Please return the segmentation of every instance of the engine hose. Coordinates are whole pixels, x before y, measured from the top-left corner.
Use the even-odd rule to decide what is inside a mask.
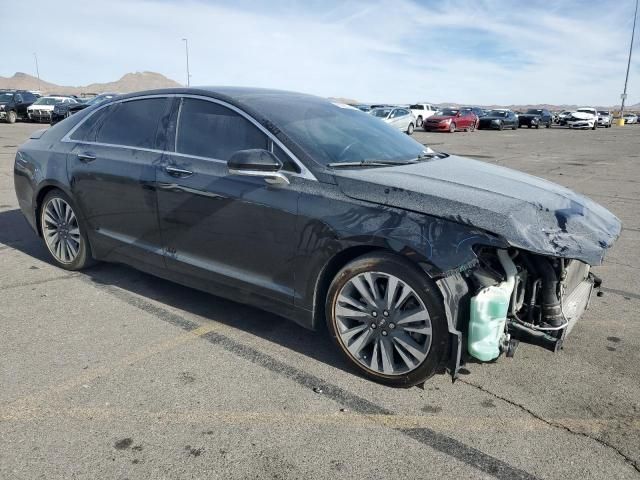
[[[541,282],[540,290],[541,292],[541,310],[542,322],[546,323],[552,327],[560,327],[565,323],[561,305],[558,295],[558,279],[555,271],[550,261],[544,257],[536,255],[535,260],[529,255],[520,255],[523,261],[529,271],[537,275]]]

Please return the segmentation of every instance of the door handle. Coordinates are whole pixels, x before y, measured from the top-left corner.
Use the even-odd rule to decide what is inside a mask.
[[[80,153],[76,155],[78,156],[77,157],[81,162],[86,163],[96,160],[96,156],[94,154],[90,153]]]
[[[179,168],[171,166],[165,166],[164,170],[168,175],[179,178],[185,178],[190,176],[193,175],[193,172],[189,170]]]

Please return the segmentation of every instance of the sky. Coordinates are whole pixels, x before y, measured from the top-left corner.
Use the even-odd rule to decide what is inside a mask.
[[[435,1],[399,0],[344,1],[326,0],[217,1],[209,0],[1,0],[2,13],[20,21],[3,21],[0,76],[10,76],[19,71],[35,75],[34,51],[38,56],[41,79],[61,85],[83,85],[116,80],[126,73],[145,70],[159,72],[179,82],[186,83],[184,38],[188,37],[191,85],[233,85],[277,88],[327,96],[343,97],[365,102],[454,102],[485,105],[530,103],[616,105],[623,89],[634,9],[634,0],[439,0]],[[640,61],[632,59],[627,104],[640,102]]]

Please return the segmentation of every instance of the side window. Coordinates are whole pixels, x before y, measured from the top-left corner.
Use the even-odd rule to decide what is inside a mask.
[[[298,172],[299,174],[300,170],[299,167],[293,161],[288,154],[283,151],[277,144],[273,143],[273,153],[283,164],[283,169],[289,171]]]
[[[109,112],[97,130],[96,141],[100,143],[119,145],[142,148],[154,148],[157,129],[160,119],[167,109],[167,98],[148,98],[117,103],[109,107]]]
[[[268,149],[268,141],[267,136],[248,120],[231,109],[210,101],[188,98],[184,98],[180,111],[176,139],[176,152],[180,153],[227,161],[235,151],[247,149]]]
[[[96,141],[96,131],[102,120],[108,113],[112,107],[110,106],[101,109],[89,116],[73,133],[70,137],[71,140],[79,141],[94,142]]]
[[[24,102],[23,98],[21,94],[17,94],[16,96],[15,94],[15,102],[18,103],[22,103]]]

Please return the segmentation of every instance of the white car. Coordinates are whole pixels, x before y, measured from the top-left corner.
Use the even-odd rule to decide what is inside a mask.
[[[381,107],[372,109],[369,113],[374,116],[410,135],[412,135],[414,131],[416,123],[416,119],[409,109],[405,107]]]
[[[638,116],[635,114],[631,113],[627,113],[623,116],[625,124],[633,124],[638,123]]]
[[[599,110],[598,112],[598,116],[597,125],[602,127],[609,128],[612,126],[612,116],[610,112],[606,110]]]
[[[598,113],[596,109],[591,107],[582,107],[571,113],[571,114],[566,120],[567,127],[581,129],[591,129],[595,130],[597,127]]]
[[[415,127],[421,127],[426,119],[435,114],[439,109],[431,104],[425,103],[418,103],[409,106],[409,109],[416,119],[415,123]]]
[[[62,103],[74,104],[79,103],[77,100],[71,97],[55,96],[46,96],[40,98],[30,106],[27,109],[27,113],[28,117],[31,121],[40,122],[44,121],[48,123],[51,119],[51,114],[55,105]]]

